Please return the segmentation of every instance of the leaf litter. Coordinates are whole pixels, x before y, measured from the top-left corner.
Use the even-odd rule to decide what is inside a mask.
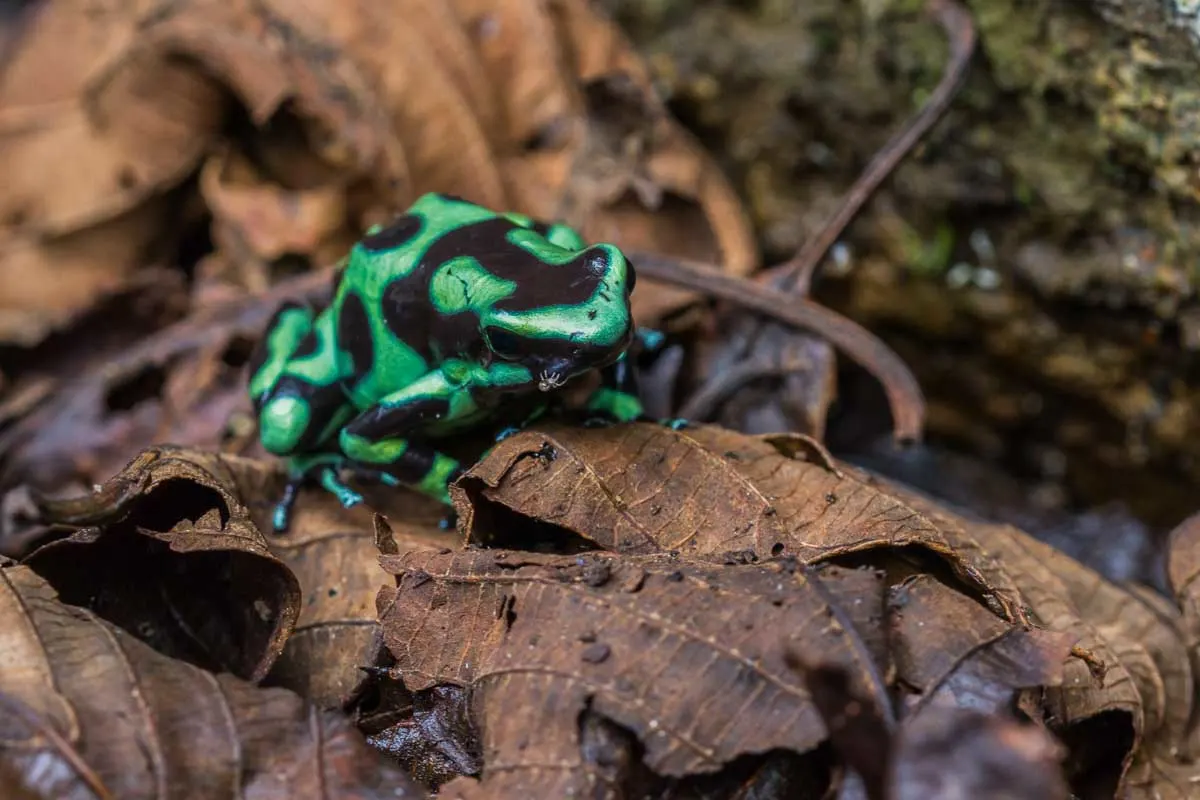
[[[1196,663],[1200,525],[1184,523],[1168,545],[1171,597],[1107,580],[1017,529],[968,519],[911,489],[835,459],[820,442],[836,391],[833,346],[868,367],[888,393],[897,439],[920,438],[924,401],[908,370],[880,340],[804,297],[821,258],[866,198],[951,98],[974,43],[970,19],[950,1],[930,5],[953,44],[943,86],[796,258],[761,273],[751,220],[713,158],[669,113],[646,66],[615,26],[581,0],[534,4],[488,0],[321,3],[91,3],[45,0],[0,37],[0,340],[18,355],[0,361],[0,453],[6,497],[1,563],[0,776],[28,797],[286,796],[291,797],[822,797],[1188,797],[1197,780]],[[631,251],[644,276],[634,300],[638,323],[666,328],[677,359],[657,368],[650,406],[684,410],[723,425],[580,427],[548,422],[500,442],[452,488],[460,531],[440,530],[441,510],[405,491],[364,486],[368,505],[346,511],[324,493],[306,489],[287,537],[264,535],[285,475],[258,447],[244,386],[247,353],[281,299],[323,300],[336,261],[358,234],[430,189],[569,223]],[[783,388],[755,395],[742,386],[766,378]]]

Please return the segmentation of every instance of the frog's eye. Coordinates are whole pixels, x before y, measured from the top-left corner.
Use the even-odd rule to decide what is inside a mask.
[[[487,329],[486,333],[490,348],[496,355],[505,360],[518,360],[522,353],[522,343],[519,337],[512,333],[500,328],[491,327]]]

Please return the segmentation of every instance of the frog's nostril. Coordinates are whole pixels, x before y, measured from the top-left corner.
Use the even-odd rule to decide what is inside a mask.
[[[597,276],[603,276],[609,269],[610,260],[607,252],[601,248],[593,248],[592,252],[586,260],[587,269]]]

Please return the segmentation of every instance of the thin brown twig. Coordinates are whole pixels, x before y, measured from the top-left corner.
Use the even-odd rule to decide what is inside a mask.
[[[949,60],[937,86],[921,109],[898,131],[872,160],[822,229],[790,259],[761,273],[762,285],[773,281],[781,290],[793,292],[806,309],[819,308],[805,300],[816,270],[829,249],[879,186],[944,112],[961,84],[976,43],[976,31],[969,13],[955,0],[929,0],[928,9],[946,31],[950,46]],[[851,356],[882,382],[891,403],[897,439],[917,439],[923,426],[924,400],[917,406],[899,406],[895,399],[909,394],[909,390],[887,385],[889,380],[899,380],[903,386],[917,385],[904,363],[888,348],[880,342],[859,350],[859,357]],[[743,357],[753,349],[762,331],[762,324],[757,320],[735,346]],[[713,383],[729,384],[721,375],[713,375],[697,390],[693,397],[711,395]],[[872,365],[861,359],[875,353],[887,353],[887,363]],[[849,321],[822,308],[836,324],[850,335]],[[896,413],[919,414],[910,427],[902,424]],[[913,438],[901,434],[906,428],[918,432]],[[829,339],[827,331],[809,327]]]
[[[770,377],[783,377],[804,371],[809,366],[802,364],[783,365],[765,363],[758,361],[748,361],[739,364],[719,374],[716,379],[705,384],[702,391],[698,391],[692,395],[678,411],[678,415],[685,419],[699,420],[708,418],[725,399],[738,388],[754,380]]]
[[[86,789],[98,800],[110,800],[113,796],[108,790],[103,780],[88,764],[73,744],[69,741],[42,715],[37,713],[17,697],[0,691],[0,708],[6,709],[8,714],[19,718],[46,741],[50,748],[57,753],[75,774]]]
[[[795,290],[806,296],[816,271],[828,251],[882,183],[945,112],[963,80],[976,43],[976,31],[969,13],[954,0],[930,0],[928,8],[945,30],[949,42],[950,56],[940,81],[919,111],[904,124],[875,155],[848,192],[839,206],[814,237],[803,245],[792,258],[765,271],[765,275],[785,291]]]
[[[919,385],[903,361],[880,339],[853,321],[805,298],[796,298],[787,304],[781,304],[777,293],[745,279],[733,278],[708,266],[648,253],[630,253],[630,257],[640,273],[650,278],[697,290],[792,326],[813,332],[824,338],[871,373],[882,384],[893,418],[895,439],[903,442],[919,440],[922,436],[925,405]]]

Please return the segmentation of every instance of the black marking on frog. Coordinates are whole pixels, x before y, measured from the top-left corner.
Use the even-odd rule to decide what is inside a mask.
[[[424,224],[422,218],[417,215],[407,213],[398,217],[381,230],[362,239],[360,245],[364,250],[374,253],[391,250],[401,247],[418,236]]]

